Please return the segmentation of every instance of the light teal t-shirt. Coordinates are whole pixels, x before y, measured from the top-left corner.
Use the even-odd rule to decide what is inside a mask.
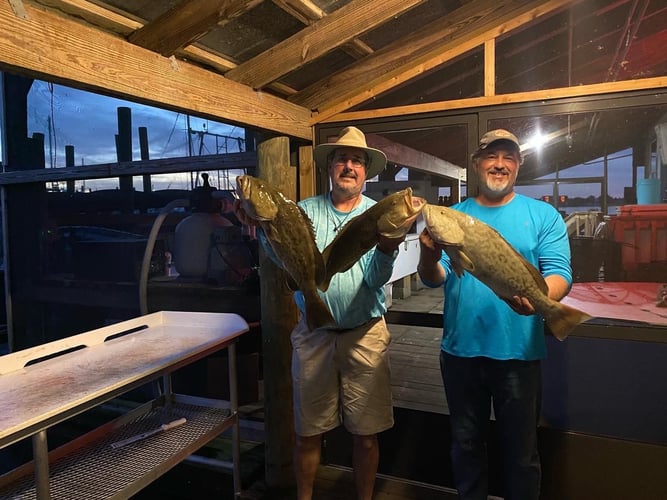
[[[395,256],[386,255],[374,247],[361,257],[349,270],[333,275],[327,292],[319,292],[341,329],[353,328],[365,323],[374,318],[380,317],[386,312],[384,286],[391,277]],[[337,211],[330,201],[330,194],[309,197],[299,203],[313,224],[318,250],[323,251],[336,235],[335,228],[343,225],[353,218],[359,215],[376,203],[373,199],[362,195],[362,200],[349,214]],[[299,290],[294,293],[294,299],[301,313],[305,315],[305,303],[303,295]],[[272,256],[272,252],[264,240],[264,235],[259,235],[265,250]]]

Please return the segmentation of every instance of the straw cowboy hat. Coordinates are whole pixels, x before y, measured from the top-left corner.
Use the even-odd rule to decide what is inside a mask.
[[[366,153],[368,157],[368,162],[366,166],[366,178],[370,179],[376,176],[385,168],[387,160],[386,155],[381,151],[377,149],[368,147],[365,136],[362,131],[355,127],[351,126],[341,130],[335,142],[329,143],[324,143],[316,146],[313,151],[314,161],[318,167],[326,170],[328,167],[327,158],[330,153],[337,148],[344,147],[351,147],[363,149]]]

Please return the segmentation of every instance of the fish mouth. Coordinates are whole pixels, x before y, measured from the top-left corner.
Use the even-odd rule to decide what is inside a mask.
[[[415,196],[413,194],[412,188],[408,187],[406,190],[405,201],[407,206],[410,213],[416,216],[424,209],[427,203],[425,199],[421,197]]]
[[[412,197],[411,201],[413,210],[417,213],[421,213],[427,204],[427,202],[424,198],[418,197]]]
[[[246,194],[248,191],[250,180],[245,176],[237,176],[236,181],[236,190],[235,190],[237,198],[242,199],[246,199]]]
[[[414,196],[413,197],[413,192],[411,187],[407,187],[405,190],[405,195],[404,199],[407,206],[410,212],[413,212],[416,207],[415,202],[417,202],[418,203]]]
[[[383,235],[389,237],[398,237],[404,235],[421,213],[423,209],[427,206],[427,202],[423,197],[413,196],[411,188],[406,188],[403,200],[405,207],[405,213],[398,213],[396,217],[391,217],[389,221],[393,227],[393,231],[382,232]]]

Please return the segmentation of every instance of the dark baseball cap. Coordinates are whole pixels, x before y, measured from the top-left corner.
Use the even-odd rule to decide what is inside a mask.
[[[503,140],[511,142],[516,145],[517,149],[520,149],[520,145],[519,141],[515,135],[508,131],[503,129],[496,129],[488,132],[484,134],[480,140],[479,147],[478,149],[481,150],[485,149],[491,144],[499,140]]]
[[[521,152],[520,144],[518,139],[515,135],[508,131],[503,129],[496,129],[487,132],[481,137],[477,151],[472,156],[474,158],[480,155],[482,151],[489,147],[492,144],[499,141],[507,141],[517,148],[516,149],[520,156],[520,162],[523,162],[523,156]]]

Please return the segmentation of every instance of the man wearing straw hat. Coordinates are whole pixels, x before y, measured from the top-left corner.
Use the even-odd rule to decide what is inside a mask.
[[[379,236],[377,245],[363,256],[349,270],[334,275],[327,292],[321,294],[340,328],[309,331],[306,323],[304,297],[300,291],[295,292],[295,301],[301,312],[301,319],[292,332],[292,368],[296,441],[294,455],[298,500],[311,500],[313,493],[313,486],[320,460],[323,434],[343,424],[353,437],[353,467],[358,500],[371,500],[379,459],[379,450],[377,434],[394,426],[388,349],[391,337],[383,318],[386,311],[384,288],[391,276],[399,245],[405,238],[391,239]],[[357,127],[345,127],[333,142],[318,145],[313,149],[316,166],[327,171],[331,185],[330,192],[303,200],[299,203],[312,222],[318,248],[322,251],[348,221],[375,204],[374,200],[362,194],[365,182],[379,174],[386,167],[386,156],[382,152],[367,145],[365,135]],[[237,202],[237,215],[244,223],[253,224],[240,208]]]

